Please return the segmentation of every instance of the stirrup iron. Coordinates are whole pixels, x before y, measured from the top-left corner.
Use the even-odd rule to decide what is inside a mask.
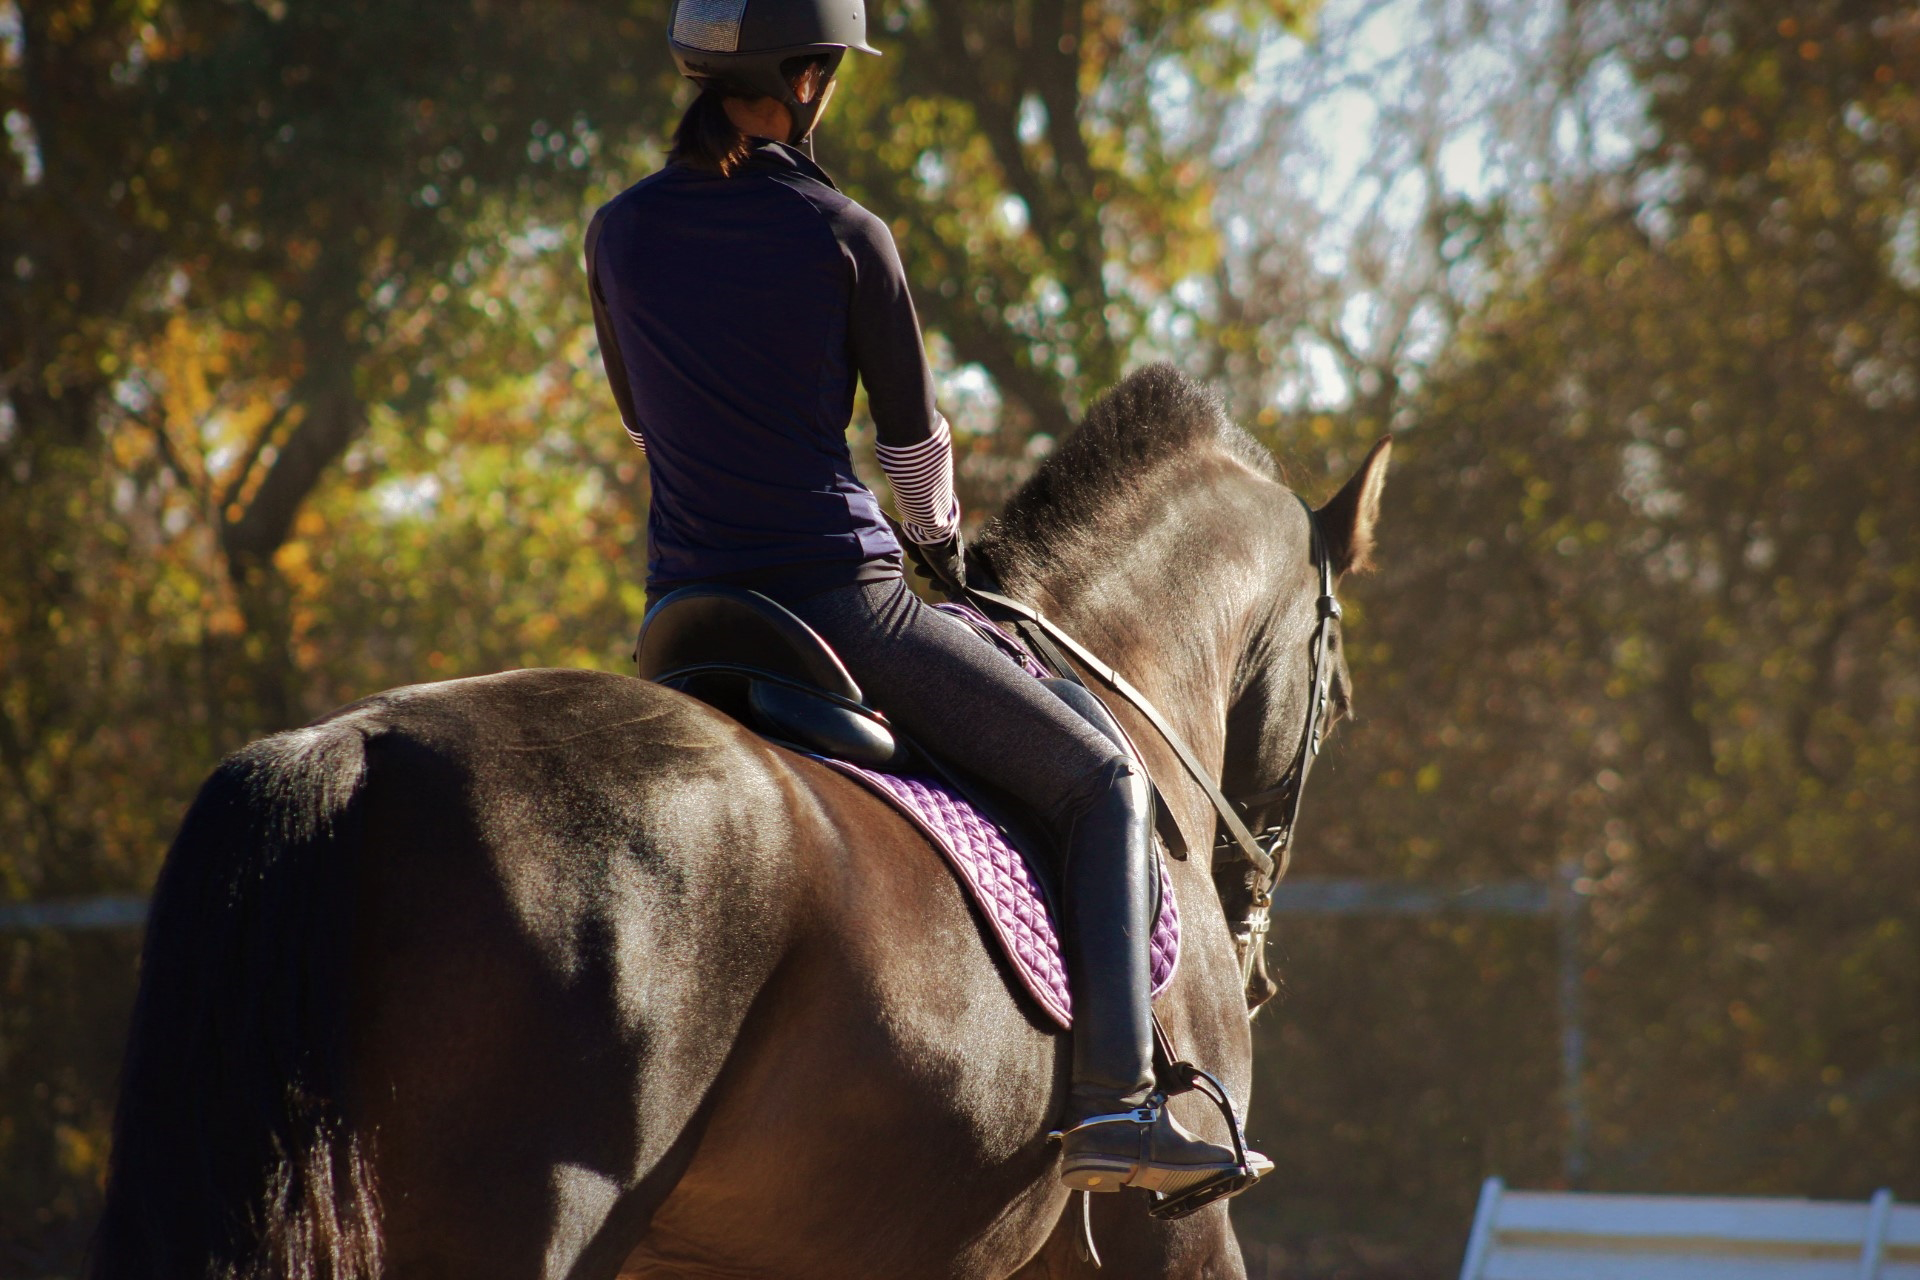
[[[1149,1216],[1165,1221],[1186,1217],[1219,1200],[1242,1194],[1273,1169],[1272,1162],[1249,1151],[1241,1122],[1223,1085],[1211,1074],[1191,1063],[1170,1060],[1163,1069],[1164,1092],[1154,1094],[1155,1100],[1189,1091],[1198,1092],[1217,1106],[1232,1135],[1237,1168],[1171,1194],[1150,1192]]]
[[[1212,1076],[1189,1064],[1171,1063],[1174,1093],[1198,1090],[1218,1105],[1234,1134],[1234,1165],[1187,1168],[1159,1163],[1153,1159],[1153,1137],[1165,1114],[1168,1092],[1157,1090],[1140,1106],[1126,1111],[1092,1116],[1067,1129],[1050,1132],[1050,1141],[1062,1141],[1071,1134],[1099,1126],[1131,1126],[1137,1135],[1138,1149],[1130,1161],[1121,1156],[1113,1157],[1111,1186],[1097,1186],[1109,1173],[1104,1168],[1085,1185],[1068,1182],[1077,1191],[1118,1191],[1128,1187],[1148,1193],[1150,1216],[1167,1219],[1185,1217],[1215,1200],[1244,1191],[1272,1168],[1271,1162],[1249,1150],[1226,1092]]]

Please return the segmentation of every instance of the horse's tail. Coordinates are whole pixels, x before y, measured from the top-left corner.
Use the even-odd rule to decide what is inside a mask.
[[[344,1103],[351,926],[366,758],[365,728],[351,715],[258,741],[225,760],[203,786],[167,856],[153,896],[114,1130],[110,1176],[90,1269],[94,1280],[177,1277],[195,1280],[360,1280],[381,1272],[381,1238],[369,1150],[349,1119]]]

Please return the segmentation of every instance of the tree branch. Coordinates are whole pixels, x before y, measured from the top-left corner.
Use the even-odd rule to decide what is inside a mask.
[[[300,422],[285,439],[253,495],[237,517],[229,519],[224,508],[221,514],[221,545],[228,558],[230,574],[238,584],[266,565],[287,538],[301,506],[318,486],[325,473],[366,425],[366,412],[354,382],[359,350],[346,334],[346,316],[351,313],[355,273],[350,263],[324,264],[316,276],[317,294],[306,299],[300,322],[305,368],[291,399],[305,410]],[[244,470],[237,482],[245,483]]]
[[[237,518],[228,519],[222,511],[221,543],[236,578],[268,562],[289,535],[299,509],[320,482],[327,468],[336,461],[365,425],[366,415],[353,384],[353,363],[345,362],[314,371],[304,382],[305,416],[285,441],[252,498]]]
[[[290,400],[288,404],[280,407],[269,421],[255,434],[247,453],[234,470],[219,496],[216,517],[221,522],[225,521],[224,513],[243,496],[264,451],[278,433],[288,417],[290,405],[296,401]],[[212,490],[212,480],[208,477],[208,490]]]

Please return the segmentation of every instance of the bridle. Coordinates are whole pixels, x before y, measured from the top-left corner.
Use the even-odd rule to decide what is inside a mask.
[[[1306,719],[1292,764],[1277,785],[1252,794],[1226,800],[1244,827],[1279,803],[1283,819],[1278,823],[1266,826],[1250,837],[1265,857],[1265,863],[1248,858],[1264,881],[1253,893],[1246,917],[1234,931],[1236,946],[1240,949],[1243,986],[1250,988],[1255,968],[1270,930],[1274,891],[1290,866],[1292,847],[1308,775],[1320,751],[1329,719],[1332,689],[1331,632],[1343,613],[1335,592],[1331,557],[1315,511],[1302,500],[1309,520],[1311,553],[1318,566],[1319,583],[1314,634],[1310,642],[1309,697]],[[1214,852],[1225,853],[1243,847],[1230,830],[1218,833]]]
[[[1241,956],[1243,988],[1248,988],[1271,927],[1272,894],[1287,870],[1308,773],[1321,748],[1330,708],[1332,672],[1330,653],[1332,629],[1342,612],[1335,593],[1331,553],[1313,508],[1301,499],[1309,521],[1311,552],[1319,572],[1316,627],[1310,644],[1310,693],[1306,720],[1293,763],[1278,785],[1234,800],[1226,797],[1182,738],[1138,689],[1038,611],[994,591],[968,586],[966,594],[987,612],[1007,612],[1038,630],[1027,632],[1058,672],[1071,677],[1072,671],[1057,652],[1046,653],[1056,645],[1141,714],[1170,747],[1190,777],[1206,795],[1217,814],[1215,853],[1238,853],[1262,879],[1252,895],[1247,915],[1233,931]],[[1278,802],[1284,821],[1262,828],[1257,835],[1249,828],[1252,818],[1270,811]]]

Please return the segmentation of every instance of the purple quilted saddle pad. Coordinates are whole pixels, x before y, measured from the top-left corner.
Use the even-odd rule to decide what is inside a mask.
[[[932,778],[878,773],[845,761],[816,756],[819,761],[860,781],[901,810],[942,851],[991,927],[1025,989],[1063,1029],[1072,1026],[1072,1004],[1059,933],[1034,871],[1000,828],[963,797]],[[1153,996],[1157,997],[1172,981],[1179,954],[1179,918],[1170,877],[1160,862],[1161,909],[1149,940]]]

